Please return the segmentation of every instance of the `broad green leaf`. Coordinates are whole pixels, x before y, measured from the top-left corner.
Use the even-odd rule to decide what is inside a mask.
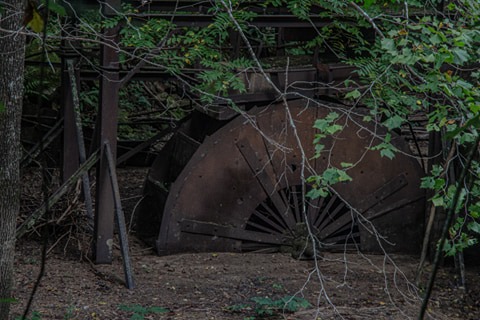
[[[390,52],[395,52],[396,50],[396,48],[395,43],[393,39],[385,38],[381,40],[381,45],[382,49],[384,49]]]
[[[29,21],[28,25],[33,31],[37,33],[41,33],[43,31],[44,27],[44,21],[42,17],[36,9],[34,9],[33,12],[33,16],[31,20]]]
[[[325,131],[327,132],[326,133],[331,135],[337,132],[342,130],[344,128],[340,125],[335,124],[328,126]]]
[[[452,50],[454,58],[454,63],[462,65],[470,59],[470,54],[465,50],[459,48],[455,48]]]
[[[475,221],[471,222],[470,222],[467,227],[468,229],[469,230],[480,234],[480,223],[479,223]]]
[[[334,121],[335,120],[339,117],[339,114],[336,112],[330,112],[325,119],[329,121],[330,122]]]
[[[469,214],[471,214],[469,215],[473,217],[471,218],[478,219],[480,218],[480,209],[480,208],[476,208],[479,209],[479,211],[472,211],[472,208],[470,208]]]
[[[429,189],[433,189],[435,185],[435,179],[433,177],[429,176],[421,178],[421,183],[420,187],[422,188]]]
[[[380,154],[383,158],[384,156],[390,159],[393,159],[395,157],[395,153],[390,149],[382,149],[381,151],[380,149]]]
[[[327,189],[325,188],[314,188],[316,189],[312,189],[305,195],[311,199],[316,199],[320,197],[327,197],[329,194]]]
[[[403,118],[398,115],[394,115],[386,120],[383,124],[390,130],[395,129],[400,127],[404,121],[404,118]]]
[[[435,207],[440,207],[444,206],[445,203],[443,197],[439,196],[434,196],[436,197],[432,198],[432,202]]]
[[[337,171],[339,176],[338,179],[338,181],[341,182],[352,181],[352,179],[346,172],[342,170],[339,170]]]
[[[356,99],[360,97],[361,96],[361,92],[357,89],[354,90],[349,92],[345,95],[345,99]]]
[[[438,34],[433,34],[435,35],[432,35],[429,39],[432,44],[437,45],[441,43],[442,43],[442,39],[441,38]]]
[[[442,166],[435,164],[434,166],[433,164],[431,171],[432,175],[436,176],[440,176],[443,173],[444,169]]]

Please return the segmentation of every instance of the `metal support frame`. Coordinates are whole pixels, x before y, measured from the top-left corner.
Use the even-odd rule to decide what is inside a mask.
[[[130,259],[129,252],[128,238],[125,220],[122,208],[120,194],[118,186],[118,181],[116,173],[116,168],[115,161],[112,155],[110,146],[108,142],[105,142],[104,147],[103,147],[105,159],[108,165],[109,177],[111,187],[113,190],[113,200],[115,208],[115,219],[117,223],[119,234],[120,246],[123,259],[123,266],[125,275],[125,279],[126,285],[128,289],[134,289],[135,285],[134,284]]]
[[[101,49],[101,55],[102,73],[100,81],[100,101],[97,123],[96,134],[97,145],[101,147],[101,153],[100,160],[97,166],[96,195],[96,199],[94,231],[94,261],[98,264],[108,264],[112,262],[112,251],[114,228],[114,191],[111,184],[108,166],[108,162],[105,155],[105,142],[110,145],[112,158],[116,159],[117,140],[118,110],[119,72],[119,59],[118,52],[115,48],[117,43],[118,32],[118,28],[109,28],[104,30],[104,42],[110,42],[102,44]],[[105,16],[109,16],[116,13],[114,9],[120,8],[120,0],[107,0],[102,5],[102,11]]]
[[[78,148],[79,160],[80,164],[83,164],[87,158],[85,146],[85,142],[83,133],[81,116],[80,109],[80,105],[78,87],[78,78],[75,74],[74,61],[72,60],[67,60],[67,66],[68,72],[70,79],[70,84],[72,91],[73,107],[75,122],[74,126],[76,131],[77,144]],[[90,183],[90,179],[88,171],[82,175],[83,195],[88,218],[89,218],[89,226],[92,227],[93,217],[93,209],[91,195]]]

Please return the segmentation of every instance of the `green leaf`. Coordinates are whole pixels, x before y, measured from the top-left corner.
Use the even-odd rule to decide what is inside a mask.
[[[354,90],[349,92],[345,95],[345,99],[351,99],[353,100],[359,98],[361,96],[361,92],[357,89]]]
[[[352,179],[346,172],[342,170],[338,170],[337,172],[339,176],[338,179],[339,183],[340,182],[352,181]]]
[[[342,164],[340,164],[342,168],[348,168],[352,166],[353,165],[352,163],[342,162],[340,163]]]
[[[381,40],[381,45],[382,49],[384,49],[390,52],[395,52],[396,50],[396,48],[395,43],[393,39],[385,38]]]
[[[343,128],[342,126],[337,124],[333,124],[333,125],[328,126],[325,131],[326,133],[331,135],[337,132],[342,130]]]
[[[435,179],[433,177],[429,176],[421,178],[421,183],[420,187],[422,188],[429,189],[433,189],[435,184]]]
[[[386,120],[383,124],[390,130],[395,129],[400,127],[404,121],[404,120],[405,119],[398,115],[394,115]]]
[[[469,213],[471,217],[475,219],[479,219],[480,217],[480,208],[476,205],[474,205],[469,208]]]
[[[476,233],[479,233],[480,235],[480,223],[479,223],[475,221],[471,222],[467,225],[468,230],[472,231]]]
[[[0,101],[0,113],[6,112],[5,111],[5,106],[4,102]]]
[[[434,196],[436,197],[432,198],[432,202],[435,207],[441,207],[445,205],[445,203],[443,197],[439,196]]]
[[[395,153],[390,149],[383,149],[379,151],[381,152],[380,153],[381,157],[385,157],[384,156],[390,159],[393,159],[395,157]]]
[[[441,43],[442,43],[442,38],[437,34],[433,34],[435,35],[432,35],[429,39],[432,44],[437,45]]]
[[[28,25],[33,31],[37,33],[41,33],[43,31],[44,27],[44,21],[42,17],[36,9],[33,9],[33,16],[31,20],[29,21]]]
[[[458,48],[454,48],[452,51],[454,58],[454,63],[462,65],[470,59],[470,54],[465,50]]]
[[[328,190],[325,188],[315,188],[313,189],[312,189],[308,192],[307,192],[306,196],[311,199],[316,199],[321,197],[324,198],[328,196],[329,194]]]

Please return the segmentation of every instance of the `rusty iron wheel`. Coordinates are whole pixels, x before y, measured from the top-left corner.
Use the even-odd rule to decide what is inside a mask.
[[[345,112],[338,120],[344,128],[339,134],[324,139],[326,154],[314,159],[313,139],[316,132],[313,126],[315,119],[324,118],[333,110],[345,110],[345,106],[329,102],[317,106],[306,100],[289,101],[288,109],[281,103],[254,108],[245,116],[239,116],[208,136],[189,151],[185,149],[187,138],[183,137],[179,146],[170,147],[169,156],[160,155],[147,180],[146,200],[140,211],[139,218],[156,237],[155,243],[159,254],[193,251],[270,251],[292,246],[292,239],[298,238],[298,225],[308,222],[323,250],[335,250],[351,247],[370,252],[378,252],[384,249],[397,252],[419,252],[423,228],[424,192],[419,188],[422,170],[417,160],[408,156],[409,148],[402,138],[394,136],[391,143],[400,151],[392,161],[369,148],[380,143],[378,137],[387,133],[381,126],[362,122],[362,117]],[[333,166],[340,168],[342,162],[356,163],[347,173],[353,178],[352,182],[335,184],[330,197],[304,201],[301,189],[310,187],[304,184],[304,178]],[[175,149],[182,155],[184,163],[179,167]],[[172,171],[179,171],[173,178],[165,179]],[[295,125],[297,137],[293,134],[291,123]],[[301,209],[305,202],[306,210]]]

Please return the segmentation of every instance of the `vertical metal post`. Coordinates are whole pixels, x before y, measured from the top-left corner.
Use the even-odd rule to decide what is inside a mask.
[[[97,146],[102,148],[99,164],[97,165],[96,196],[95,218],[94,231],[94,259],[97,264],[107,264],[112,262],[112,251],[114,227],[114,203],[113,191],[109,175],[108,163],[104,154],[104,146],[107,141],[110,145],[113,159],[116,159],[117,131],[119,76],[119,62],[118,51],[116,50],[118,33],[118,28],[111,28],[103,30],[104,42],[101,47],[102,76],[100,80],[100,93],[98,118],[96,131],[97,133]],[[116,14],[115,10],[120,9],[120,0],[106,0],[102,5],[102,11],[105,16],[108,17]]]
[[[76,133],[73,100],[71,84],[67,67],[67,61],[69,60],[76,59],[76,55],[72,48],[74,44],[68,38],[68,36],[64,36],[62,42],[62,49],[61,62],[62,66],[61,79],[61,95],[64,119],[63,144],[62,174],[62,178],[64,182],[79,168],[79,151],[77,143],[77,137]],[[66,26],[63,32],[64,35],[71,33],[75,26],[74,21],[67,17]],[[78,74],[75,79],[79,79]]]

